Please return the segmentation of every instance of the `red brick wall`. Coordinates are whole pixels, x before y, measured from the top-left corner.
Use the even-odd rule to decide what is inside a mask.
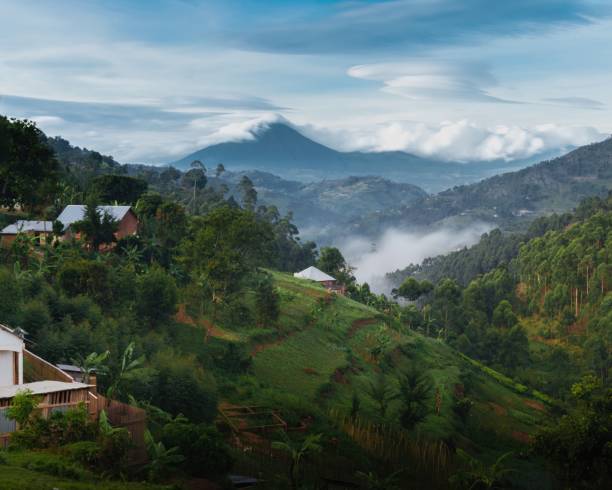
[[[138,229],[138,220],[133,212],[130,210],[124,217],[120,222],[116,234],[117,240],[127,236],[136,234]]]

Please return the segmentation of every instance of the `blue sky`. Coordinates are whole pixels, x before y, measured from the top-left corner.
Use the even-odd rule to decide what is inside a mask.
[[[612,76],[609,48],[612,43],[612,3],[604,0],[441,0],[317,1],[243,0],[55,1],[0,0],[0,113],[35,119],[47,133],[64,135],[74,143],[112,154],[122,161],[161,163],[171,161],[207,144],[250,137],[252,128],[283,117],[314,138],[338,149],[401,150],[451,160],[516,159],[601,139],[611,132]]]

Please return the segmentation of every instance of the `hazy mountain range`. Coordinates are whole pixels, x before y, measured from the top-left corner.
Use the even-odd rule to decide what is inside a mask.
[[[233,170],[256,170],[274,173],[284,178],[302,181],[316,181],[326,179],[338,179],[350,176],[378,175],[394,181],[410,183],[421,187],[430,192],[438,192],[453,186],[473,182],[505,171],[525,167],[536,159],[508,162],[502,161],[462,163],[440,161],[421,157],[401,151],[371,152],[340,152],[307,138],[291,126],[278,122],[252,131],[252,139],[216,144],[195,152],[173,163],[177,168],[187,169],[193,160],[199,160],[212,167],[220,163]],[[543,159],[550,155],[538,155]]]
[[[612,190],[612,138],[578,148],[561,157],[545,161],[518,171],[494,176],[473,184],[460,186],[426,197],[406,206],[401,205],[374,212],[354,220],[349,228],[354,233],[367,236],[377,236],[388,228],[408,229],[443,223],[465,224],[472,222],[486,222],[504,229],[516,229],[532,221],[535,217],[571,209],[587,196],[605,195]]]

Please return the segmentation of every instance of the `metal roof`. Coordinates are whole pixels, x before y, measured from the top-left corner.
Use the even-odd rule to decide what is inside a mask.
[[[90,385],[76,382],[63,382],[50,380],[48,381],[41,381],[17,385],[5,386],[0,386],[0,399],[12,398],[18,393],[25,390],[29,390],[34,395],[39,395],[63,391],[84,389],[90,387]]]
[[[65,227],[69,227],[73,223],[83,220],[85,213],[86,205],[68,205],[57,218]],[[106,213],[112,216],[114,220],[121,221],[132,207],[128,206],[116,206],[104,205],[96,207],[99,212]]]
[[[294,277],[302,278],[311,280],[319,282],[328,281],[335,281],[336,279],[313,266],[312,266],[300,272],[294,273]]]
[[[0,234],[17,234],[21,232],[52,232],[53,228],[53,221],[34,221],[20,220],[12,224],[7,226],[0,231]]]

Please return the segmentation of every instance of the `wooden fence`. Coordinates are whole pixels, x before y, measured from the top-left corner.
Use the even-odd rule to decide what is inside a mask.
[[[129,463],[134,465],[145,464],[148,460],[148,456],[144,436],[146,429],[146,413],[143,409],[114,400],[109,399],[99,394],[90,393],[90,411],[93,411],[92,404],[97,412],[105,411],[112,426],[126,428],[130,434],[133,446],[128,455]]]

